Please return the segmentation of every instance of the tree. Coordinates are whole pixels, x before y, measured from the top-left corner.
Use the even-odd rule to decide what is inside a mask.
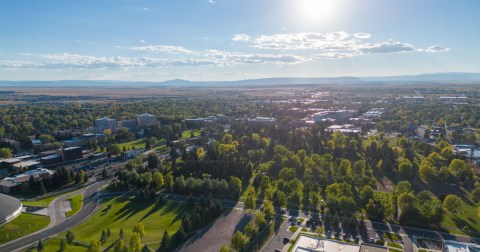
[[[141,222],[139,222],[135,224],[132,232],[135,233],[137,233],[141,236],[139,237],[143,237],[145,232],[144,229],[144,224]]]
[[[173,180],[173,176],[169,173],[164,176],[164,182],[166,187],[169,192],[171,192],[173,189],[174,182]]]
[[[103,167],[102,174],[102,179],[105,179],[109,177],[109,175],[106,169],[104,168]]]
[[[39,180],[37,183],[37,192],[41,195],[43,195],[47,193],[47,192],[44,185],[43,180]]]
[[[318,225],[315,231],[319,236],[322,236],[323,232],[324,234],[324,229],[323,225]]]
[[[232,239],[231,244],[233,248],[240,252],[243,248],[245,244],[246,238],[244,234],[240,231],[238,231],[233,235]]]
[[[35,189],[35,181],[34,176],[30,176],[28,183],[28,187],[30,191],[35,191],[36,187]]]
[[[220,252],[231,252],[231,250],[229,246],[225,244],[223,244],[220,250]]]
[[[105,239],[107,239],[105,230],[102,230],[100,241],[102,244],[107,240]]]
[[[155,190],[159,190],[163,185],[164,184],[164,180],[163,176],[160,172],[156,171],[155,171],[152,176],[152,183],[153,187]]]
[[[66,243],[64,239],[61,239],[60,244],[59,250],[62,252],[66,250]]]
[[[170,238],[167,231],[164,231],[159,248],[157,251],[165,251],[169,248],[170,242]]]
[[[235,196],[235,198],[238,198],[240,195],[241,190],[242,192],[242,181],[237,177],[233,177],[233,175],[230,179],[230,185],[229,183],[230,190],[234,192]]]
[[[274,206],[277,207],[281,207],[287,204],[287,198],[286,194],[282,191],[278,190],[277,189],[273,195],[273,198],[272,198]]]
[[[12,150],[9,148],[1,148],[0,151],[0,158],[11,158],[13,157]]]
[[[401,181],[395,186],[394,191],[395,194],[400,195],[402,193],[406,192],[410,192],[411,190],[411,184],[407,181]]]
[[[69,230],[68,230],[66,234],[66,239],[68,243],[68,244],[72,245],[74,240],[75,240],[75,236],[73,232]]]
[[[148,168],[151,169],[155,169],[159,168],[159,164],[160,162],[156,153],[154,152],[150,152],[147,157]]]
[[[134,232],[131,234],[130,241],[130,251],[135,252],[140,252],[142,248],[142,244],[141,237],[139,233]]]
[[[123,240],[121,239],[115,244],[114,248],[114,252],[127,252],[127,247],[126,249],[125,244]]]
[[[264,228],[266,224],[265,215],[261,212],[259,213],[255,216],[255,224],[260,228],[258,229],[262,229]]]
[[[451,173],[456,175],[457,176],[461,174],[469,169],[468,165],[463,160],[459,159],[453,159],[449,166],[449,171],[450,169]]]
[[[102,252],[102,250],[100,246],[100,242],[97,240],[95,239],[91,241],[87,250],[87,252]]]
[[[421,162],[419,169],[419,175],[422,180],[426,182],[432,181],[435,173],[436,172],[435,167],[434,167],[427,161],[425,160]]]
[[[255,210],[256,206],[256,197],[254,195],[251,195],[247,196],[247,198],[245,202],[245,208],[248,209]]]
[[[403,159],[400,163],[398,169],[399,176],[405,179],[410,179],[412,178],[414,174],[413,165],[408,159]]]
[[[44,247],[42,242],[40,239],[37,244],[37,251],[39,252],[43,252],[44,251]]]
[[[473,189],[471,193],[471,198],[473,202],[478,203],[480,202],[480,187],[476,187],[478,188]]]
[[[265,200],[263,206],[263,212],[265,216],[266,220],[271,221],[275,213],[272,202],[267,200]]]
[[[119,232],[119,239],[122,240],[124,239],[124,232],[122,227]]]
[[[444,208],[450,212],[454,213],[459,211],[462,207],[462,201],[458,196],[450,194],[446,196],[442,204]]]
[[[254,222],[249,222],[245,227],[244,229],[245,235],[251,239],[253,239],[255,236],[257,232],[257,230],[254,224],[252,223]]]

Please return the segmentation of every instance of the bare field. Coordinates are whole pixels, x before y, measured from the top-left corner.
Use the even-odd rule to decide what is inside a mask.
[[[186,252],[213,251],[219,251],[223,244],[230,245],[231,239],[234,233],[239,230],[242,232],[247,223],[253,219],[253,214],[249,213],[245,213],[242,211],[233,211],[219,217],[209,228],[208,226],[205,230],[191,238],[187,243],[180,248],[179,251]]]

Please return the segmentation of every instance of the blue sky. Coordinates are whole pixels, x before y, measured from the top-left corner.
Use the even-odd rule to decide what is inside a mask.
[[[382,76],[439,72],[480,72],[480,1],[418,0],[203,0],[100,0],[60,1],[17,0],[0,2],[0,80],[54,80],[75,79],[159,81],[178,78],[193,80],[229,80],[274,77]]]

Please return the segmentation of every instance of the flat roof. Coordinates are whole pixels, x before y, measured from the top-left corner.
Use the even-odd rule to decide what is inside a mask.
[[[294,247],[291,251],[298,252],[309,252],[313,251],[324,252],[335,252],[339,251],[346,252],[359,252],[359,245],[329,240],[311,236],[309,236],[302,234],[298,239]]]

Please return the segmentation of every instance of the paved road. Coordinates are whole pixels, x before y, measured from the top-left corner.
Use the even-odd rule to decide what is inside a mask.
[[[293,232],[291,232],[287,229],[291,226],[290,225],[288,220],[285,220],[282,224],[278,230],[266,244],[262,249],[261,251],[264,252],[273,252],[277,249],[282,250],[282,249],[286,243],[284,243],[283,238],[287,237],[289,238],[292,236]]]
[[[20,238],[0,246],[0,251],[19,251],[24,248],[29,246],[39,241],[69,229],[85,220],[98,209],[97,208],[100,204],[98,191],[100,187],[109,183],[109,180],[97,182],[93,184],[85,190],[83,207],[77,214],[63,222],[57,224],[51,228],[45,229],[31,235]]]

